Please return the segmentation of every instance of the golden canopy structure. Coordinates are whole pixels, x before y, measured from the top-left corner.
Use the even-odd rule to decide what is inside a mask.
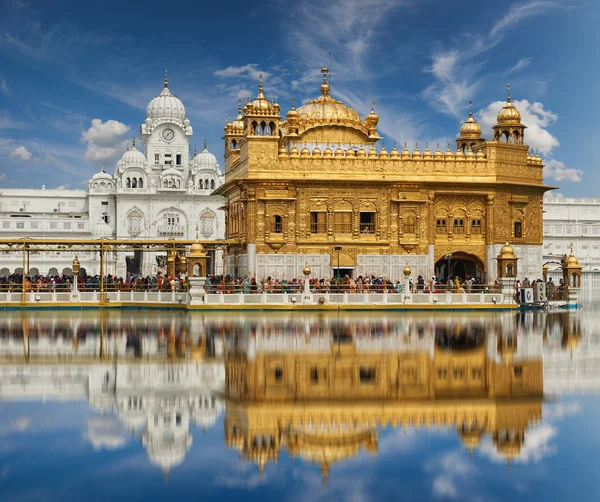
[[[327,67],[322,69],[323,79],[318,96],[296,109],[294,99],[285,117],[280,114],[280,105],[267,99],[261,76],[257,98],[238,108],[237,118],[225,125],[225,184],[216,191],[225,197],[227,239],[233,240],[226,261],[227,272],[259,277],[299,277],[307,260],[316,277],[332,277],[339,268],[342,276],[377,275],[401,281],[404,264],[408,263],[416,277],[476,276],[488,281],[496,279],[496,257],[507,238],[513,243],[521,271],[529,277],[542,276],[542,195],[551,188],[543,184],[541,157],[529,153],[519,113],[509,95],[505,106],[499,112],[492,140],[485,140],[471,110],[457,137],[457,151],[415,147],[411,154],[408,148],[387,150],[378,131],[379,118],[373,102],[364,120],[356,110],[334,97]]]

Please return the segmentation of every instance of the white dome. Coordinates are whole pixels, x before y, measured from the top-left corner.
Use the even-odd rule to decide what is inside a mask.
[[[100,171],[100,172],[93,175],[92,180],[92,181],[97,180],[113,180],[113,177],[109,174],[107,173],[103,170]]]
[[[167,85],[166,84],[161,93],[151,100],[147,108],[147,116],[154,120],[167,119],[184,121],[186,118],[186,111],[184,105],[176,96],[172,94]]]
[[[195,166],[199,169],[209,169],[213,170],[218,168],[219,166],[216,158],[213,154],[209,152],[205,146],[203,150],[194,157],[193,162]]]
[[[133,146],[126,151],[117,165],[124,168],[129,167],[144,167],[146,164],[146,159],[143,153],[138,150],[134,144]]]

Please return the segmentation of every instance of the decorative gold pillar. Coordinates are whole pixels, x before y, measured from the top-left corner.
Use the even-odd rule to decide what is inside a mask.
[[[167,251],[167,277],[170,278],[170,277],[175,275],[175,262],[176,250],[170,247]]]

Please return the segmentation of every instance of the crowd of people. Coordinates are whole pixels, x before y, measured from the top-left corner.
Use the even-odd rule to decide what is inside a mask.
[[[209,275],[206,280],[205,289],[208,294],[298,293],[304,289],[304,278],[283,279],[268,277],[260,281],[254,277],[236,278],[230,275]],[[354,278],[346,275],[344,277],[322,278],[309,278],[309,285],[312,293],[402,293],[404,286],[400,281],[394,281],[373,275]],[[109,274],[105,276],[104,291],[120,291],[184,292],[189,290],[189,282],[187,276],[168,276],[162,273],[144,276],[135,273],[125,278]],[[411,292],[427,294],[434,293],[500,293],[500,285],[497,280],[492,284],[486,284],[479,278],[466,277],[462,281],[457,277],[444,280],[434,276],[426,281],[420,274],[414,283],[409,281]],[[0,277],[0,291],[21,292],[24,283],[27,292],[70,292],[73,287],[74,275],[42,275],[26,276],[24,282],[21,273]],[[77,275],[79,291],[100,291],[100,275]],[[550,277],[547,283],[547,299],[559,299],[563,288],[562,280],[556,286]],[[532,282],[525,278],[515,282],[515,294],[518,299],[520,288],[533,286]],[[543,282],[540,278],[533,282]]]
[[[113,291],[188,291],[189,283],[186,277],[167,276],[161,273],[152,276],[130,275],[126,278],[110,274],[105,276],[103,289],[108,292]],[[0,291],[21,292],[24,286],[26,292],[69,292],[73,289],[74,275],[40,275],[26,276],[23,281],[23,275],[19,273],[0,277]],[[78,291],[87,292],[100,291],[100,275],[86,275],[77,275]]]

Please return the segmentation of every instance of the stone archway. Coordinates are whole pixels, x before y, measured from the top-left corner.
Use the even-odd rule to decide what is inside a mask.
[[[435,274],[437,278],[446,282],[449,276],[453,278],[458,277],[461,282],[467,278],[478,278],[485,283],[486,273],[484,263],[475,255],[463,252],[453,252],[449,261],[444,255],[435,262]]]

